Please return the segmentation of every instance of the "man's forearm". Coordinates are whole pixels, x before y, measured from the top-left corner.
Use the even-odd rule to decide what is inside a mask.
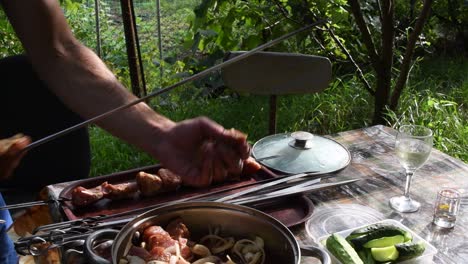
[[[54,93],[58,96],[74,111],[86,119],[93,117],[138,99],[128,92],[124,86],[117,80],[113,74],[93,52],[77,42],[76,46],[69,46],[66,53],[54,56],[54,60],[34,67],[41,71],[40,76],[44,76],[46,82]],[[152,145],[142,141],[150,138],[158,141],[162,132],[173,125],[172,121],[156,113],[145,103],[140,103],[127,109],[115,113],[108,117],[98,121],[98,125],[115,135],[153,154],[154,149],[147,149]],[[135,131],[141,133],[136,136]]]
[[[84,118],[91,118],[127,103],[136,99],[133,95],[126,90],[118,81],[113,74],[95,54],[74,38],[57,0],[3,0],[3,4],[6,12],[32,63],[39,76],[54,93],[69,107]],[[116,113],[97,123],[113,134],[153,154],[155,154],[154,145],[143,141],[151,138],[157,141],[166,128],[173,126],[173,122],[151,110],[146,104],[141,103],[132,107]]]

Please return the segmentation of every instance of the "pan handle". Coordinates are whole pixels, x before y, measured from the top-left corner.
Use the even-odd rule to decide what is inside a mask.
[[[300,250],[301,248],[301,254],[304,256],[309,256],[318,258],[320,260],[322,264],[331,264],[331,260],[329,254],[325,251],[322,249],[318,247],[307,245],[301,245]]]
[[[107,259],[106,259],[99,255],[95,252],[94,248],[97,242],[103,242],[107,240],[114,240],[117,235],[119,232],[118,230],[110,229],[104,229],[91,233],[86,239],[84,249],[85,256],[88,262],[88,263],[95,264],[111,264],[111,262]]]

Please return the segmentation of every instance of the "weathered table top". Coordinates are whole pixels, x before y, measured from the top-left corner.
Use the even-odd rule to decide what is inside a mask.
[[[410,190],[411,196],[422,204],[420,211],[413,213],[400,213],[391,209],[388,204],[389,198],[403,193],[406,179],[403,170],[394,154],[395,129],[383,126],[374,126],[366,128],[343,132],[327,136],[345,145],[352,155],[352,162],[348,167],[338,173],[329,176],[328,181],[336,181],[348,178],[360,178],[358,182],[348,185],[324,190],[310,195],[315,207],[314,213],[308,223],[294,227],[292,230],[302,244],[314,244],[318,233],[325,234],[354,227],[349,219],[353,217],[362,218],[355,221],[378,219],[392,219],[400,222],[437,248],[438,252],[434,259],[434,263],[465,263],[468,258],[468,210],[461,209],[456,225],[453,229],[443,230],[432,224],[433,207],[437,191],[443,187],[452,187],[468,193],[468,165],[459,160],[434,149],[425,165],[416,171]],[[331,223],[324,223],[323,218],[317,217],[324,212],[335,212],[337,208],[346,209],[340,219]],[[67,183],[49,186],[49,196],[57,196]],[[303,263],[319,263],[311,258],[304,258]],[[308,232],[306,226],[310,227]]]
[[[335,178],[361,178],[362,180],[352,184],[311,194],[310,197],[315,205],[315,212],[318,213],[341,207],[346,208],[362,208],[368,208],[370,215],[397,220],[437,248],[438,252],[433,259],[434,263],[468,263],[468,209],[461,208],[455,227],[451,229],[441,229],[432,224],[433,208],[437,191],[443,187],[449,187],[458,189],[466,194],[468,190],[468,166],[461,161],[434,149],[426,163],[415,173],[410,190],[411,197],[420,202],[421,206],[420,211],[413,213],[400,213],[392,209],[388,203],[390,197],[403,194],[406,178],[405,174],[394,153],[394,146],[396,130],[382,126],[375,126],[366,128],[343,132],[329,136],[346,146],[352,154],[352,164],[337,174]],[[308,234],[304,225],[293,230],[301,242],[305,244],[315,242]],[[341,229],[335,224],[330,232],[351,228],[344,221]],[[311,227],[324,226],[324,223],[309,223]],[[320,228],[311,228],[310,230],[318,229],[319,231],[309,232],[313,235],[319,233]]]

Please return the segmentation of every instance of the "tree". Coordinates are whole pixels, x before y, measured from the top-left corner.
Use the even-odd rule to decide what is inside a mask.
[[[428,18],[433,0],[423,0],[422,6],[415,0],[409,1],[406,9],[400,10],[408,13],[404,21],[396,21],[395,7],[397,0],[362,1],[363,7],[359,0],[255,0],[248,1],[236,0],[203,0],[196,10],[196,14],[192,29],[193,39],[198,51],[220,55],[225,51],[235,49],[250,49],[260,44],[294,29],[324,18],[330,21],[327,25],[315,28],[311,33],[299,36],[273,48],[280,51],[312,53],[325,55],[338,62],[344,59],[351,61],[366,89],[375,99],[373,124],[381,124],[385,123],[386,109],[397,110],[399,98],[405,86],[410,70],[417,41]],[[370,61],[370,66],[376,77],[373,85],[365,78],[364,69],[367,65]],[[420,6],[419,15],[414,19],[415,13]],[[399,53],[403,53],[401,62],[398,59]],[[405,39],[397,43],[396,37]],[[405,43],[401,51],[401,43]],[[394,65],[399,68],[396,72]]]
[[[383,123],[385,110],[387,106],[393,111],[397,110],[398,103],[400,95],[406,84],[410,67],[413,57],[416,41],[421,33],[424,25],[426,23],[433,0],[425,0],[420,13],[409,36],[406,46],[405,51],[393,91],[391,90],[392,73],[392,69],[394,57],[395,17],[395,0],[382,0],[380,8],[381,34],[381,42],[380,49],[377,49],[368,28],[361,10],[360,4],[358,0],[348,0],[349,5],[362,36],[362,39],[367,49],[367,53],[377,77],[377,81],[375,91],[374,123],[379,124]]]

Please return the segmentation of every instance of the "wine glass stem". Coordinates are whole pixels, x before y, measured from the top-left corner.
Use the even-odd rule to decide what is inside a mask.
[[[406,171],[406,184],[404,194],[404,196],[408,199],[411,197],[409,196],[411,183],[414,172],[410,171]]]

